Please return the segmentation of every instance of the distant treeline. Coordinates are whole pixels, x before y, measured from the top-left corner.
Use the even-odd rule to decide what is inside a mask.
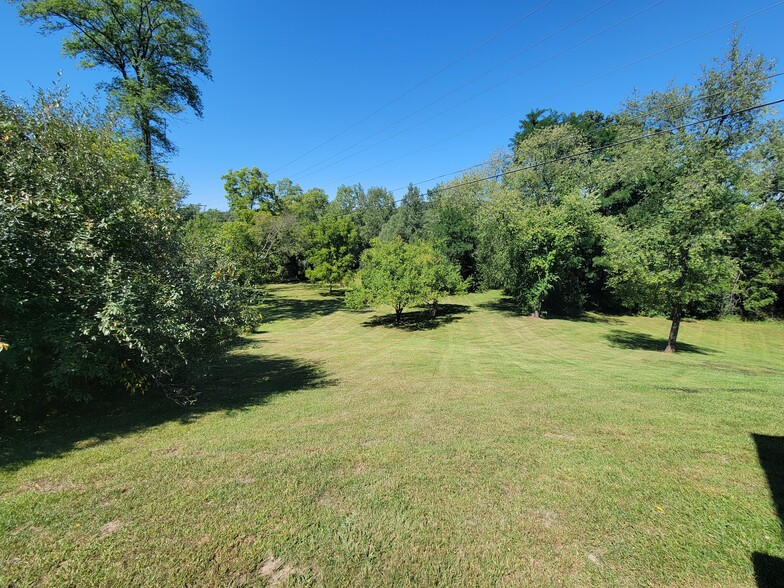
[[[332,200],[319,188],[305,190],[287,178],[273,182],[257,167],[229,171],[224,175],[228,212],[183,205],[185,188],[172,182],[116,117],[71,104],[62,93],[42,93],[32,105],[0,100],[0,402],[6,415],[20,415],[52,404],[126,392],[162,391],[181,402],[191,399],[192,383],[207,359],[241,331],[260,322],[255,293],[266,283],[292,279],[351,289],[350,304],[391,304],[399,315],[407,304],[428,303],[435,314],[439,296],[469,289],[502,288],[524,313],[535,316],[579,314],[587,309],[665,315],[673,319],[669,348],[674,351],[680,318],[731,315],[757,320],[784,315],[784,136],[781,119],[765,103],[775,75],[770,61],[741,49],[735,38],[724,56],[702,70],[698,82],[628,99],[616,113],[533,111],[522,120],[508,151],[423,193],[413,184],[399,201],[384,187],[341,186]]]

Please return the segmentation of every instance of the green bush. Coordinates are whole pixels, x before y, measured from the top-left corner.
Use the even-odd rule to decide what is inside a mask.
[[[0,342],[0,404],[7,414],[18,415],[55,403],[85,401],[99,394],[141,393],[151,389],[162,390],[175,399],[189,398],[187,368],[232,338],[243,323],[242,296],[231,267],[203,251],[193,251],[182,238],[182,216],[178,209],[183,191],[168,180],[156,178],[120,134],[112,119],[84,106],[69,106],[63,93],[40,93],[35,103],[23,106],[0,98]]]

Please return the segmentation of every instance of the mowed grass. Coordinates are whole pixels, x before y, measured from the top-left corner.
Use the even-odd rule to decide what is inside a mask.
[[[776,558],[784,556],[782,529],[771,492],[780,499],[784,450],[784,324],[690,321],[681,325],[682,351],[673,356],[660,353],[669,324],[663,319],[587,316],[580,320],[536,320],[518,316],[497,292],[452,298],[437,322],[421,322],[411,313],[402,329],[389,326],[386,313],[344,311],[339,300],[308,286],[271,287],[266,326],[218,364],[195,409],[145,401],[100,408],[104,413],[67,418],[3,439],[0,485],[0,585],[27,586],[354,586],[756,586],[755,565],[775,583]]]

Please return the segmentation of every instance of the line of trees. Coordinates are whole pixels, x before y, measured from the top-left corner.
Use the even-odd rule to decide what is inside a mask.
[[[353,307],[391,305],[399,322],[406,307],[426,304],[435,316],[442,296],[467,289],[502,288],[523,313],[534,316],[579,314],[587,309],[665,315],[672,320],[666,351],[675,351],[682,317],[733,314],[755,319],[784,315],[784,127],[769,108],[758,108],[772,86],[773,64],[731,42],[726,55],[703,69],[696,83],[630,98],[616,113],[533,111],[523,119],[509,149],[474,170],[423,193],[413,184],[399,201],[384,187],[341,186],[332,200],[319,187],[306,190],[287,178],[274,182],[257,167],[229,170],[224,176],[227,212],[182,204],[186,189],[169,180],[154,148],[156,118],[190,104],[199,114],[198,91],[173,79],[206,70],[206,29],[186,3],[170,0],[92,3],[84,1],[40,0],[19,3],[24,17],[76,28],[65,49],[99,65],[84,18],[118,36],[115,48],[157,80],[143,91],[137,82],[109,87],[118,102],[105,115],[88,106],[73,105],[62,91],[41,92],[32,104],[18,104],[0,96],[0,406],[7,415],[18,415],[59,402],[83,401],[98,395],[159,390],[182,402],[191,399],[193,369],[260,319],[255,294],[268,281],[309,280],[330,290],[348,287],[347,302]],[[140,53],[134,48],[141,38],[153,44],[184,43],[195,61],[172,51]],[[134,35],[126,9],[146,17],[164,37]],[[165,66],[179,59],[183,68]]]
[[[232,171],[225,176],[230,213],[208,211],[195,214],[190,230],[212,234],[215,243],[243,265],[243,274],[252,280],[310,280],[331,289],[337,286],[354,286],[353,303],[386,300],[398,312],[411,302],[401,286],[395,294],[383,290],[405,273],[379,278],[396,264],[402,268],[418,246],[428,248],[454,267],[462,283],[474,288],[500,288],[513,298],[523,315],[576,314],[588,309],[663,315],[673,319],[666,351],[675,351],[681,318],[737,314],[748,319],[780,316],[784,310],[784,142],[781,122],[769,108],[758,108],[772,86],[773,63],[744,49],[736,36],[724,56],[703,69],[695,83],[631,98],[613,115],[592,111],[568,114],[549,110],[534,110],[522,120],[508,152],[492,157],[486,165],[422,193],[413,184],[399,202],[383,187],[341,186],[332,202],[321,189],[303,190],[287,178],[273,184],[256,168]],[[453,281],[442,293],[460,287]]]

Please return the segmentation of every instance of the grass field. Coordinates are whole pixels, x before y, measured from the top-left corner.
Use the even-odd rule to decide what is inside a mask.
[[[142,401],[110,406],[110,413],[56,419],[43,428],[5,436],[0,460],[0,586],[239,586],[246,585],[407,586],[775,586],[783,557],[784,465],[784,324],[688,321],[682,325],[680,353],[662,354],[668,325],[663,319],[591,316],[578,320],[536,320],[517,316],[497,292],[452,298],[437,322],[420,322],[410,313],[402,329],[392,327],[386,314],[343,310],[340,301],[305,286],[272,287],[267,325],[219,364],[193,410]]]

